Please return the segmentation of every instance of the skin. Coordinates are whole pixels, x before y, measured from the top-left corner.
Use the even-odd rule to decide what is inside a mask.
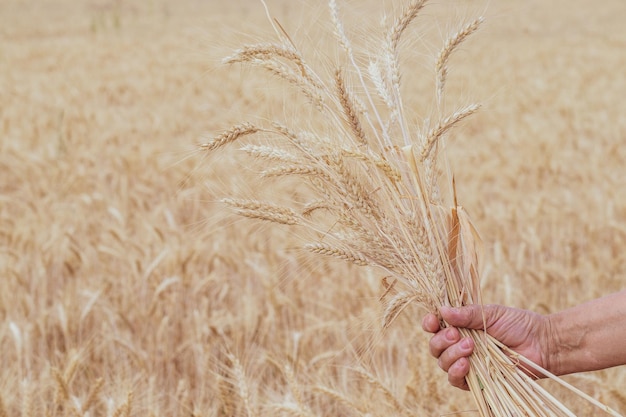
[[[618,292],[551,315],[542,315],[529,311],[498,305],[472,305],[459,308],[442,307],[440,311],[441,317],[451,326],[441,330],[437,317],[433,314],[429,314],[424,317],[422,324],[424,330],[433,334],[429,344],[431,354],[438,359],[439,366],[447,373],[450,384],[465,390],[469,389],[464,379],[469,370],[469,356],[473,353],[474,343],[470,338],[461,338],[457,328],[484,329],[492,336],[518,353],[524,356],[556,375],[563,375],[571,373],[597,370],[626,364],[626,290]]]

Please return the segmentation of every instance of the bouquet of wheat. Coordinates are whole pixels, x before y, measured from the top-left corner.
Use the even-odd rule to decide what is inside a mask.
[[[445,40],[435,60],[435,115],[416,127],[408,125],[400,89],[399,46],[401,37],[426,4],[426,0],[412,0],[388,28],[376,50],[368,52],[369,62],[360,65],[344,28],[335,0],[330,0],[330,12],[337,38],[346,56],[347,68],[336,67],[331,81],[324,81],[308,64],[278,21],[270,19],[278,38],[278,42],[247,45],[225,59],[225,63],[242,63],[265,69],[300,90],[323,116],[327,124],[321,134],[276,122],[263,126],[246,122],[236,125],[202,146],[203,150],[212,151],[250,135],[263,135],[263,144],[247,143],[241,148],[253,157],[266,162],[265,177],[297,177],[318,196],[304,204],[287,206],[268,201],[227,198],[222,200],[240,215],[287,225],[300,225],[312,232],[316,239],[304,247],[311,252],[340,258],[358,265],[380,268],[393,279],[393,293],[387,294],[382,324],[385,328],[411,303],[420,303],[435,314],[440,306],[458,306],[481,303],[479,282],[481,245],[479,236],[467,214],[457,202],[454,179],[444,157],[444,140],[451,129],[478,110],[478,105],[470,104],[445,114],[444,103],[449,58],[460,45],[480,27],[481,17],[462,26]],[[481,331],[461,329],[462,336],[471,336],[476,343],[467,380],[481,416],[571,416],[575,415],[534,381],[528,374],[539,373],[553,378],[613,415],[617,414],[516,353]],[[359,91],[350,87],[353,80]]]

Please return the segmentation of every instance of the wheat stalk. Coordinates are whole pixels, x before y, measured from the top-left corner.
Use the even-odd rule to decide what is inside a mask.
[[[423,121],[423,131],[412,134],[404,112],[400,88],[399,47],[402,36],[426,4],[425,0],[412,0],[382,37],[382,48],[365,53],[372,58],[366,65],[360,65],[340,16],[337,1],[329,0],[330,14],[339,44],[346,55],[350,68],[335,70],[327,84],[311,69],[282,28],[277,33],[282,43],[253,45],[239,50],[225,61],[247,63],[268,69],[300,90],[322,114],[325,124],[322,135],[277,123],[263,128],[247,123],[232,127],[202,147],[213,151],[244,136],[256,134],[285,141],[284,145],[244,145],[243,150],[270,166],[262,173],[266,177],[295,176],[307,185],[317,196],[299,209],[267,202],[229,198],[222,200],[240,215],[286,225],[301,225],[317,238],[304,248],[312,252],[341,259],[358,265],[378,267],[395,282],[385,290],[390,293],[383,315],[383,327],[388,327],[410,303],[417,302],[434,313],[443,305],[458,306],[481,303],[480,276],[481,241],[468,215],[457,202],[454,180],[451,175],[443,176],[438,166],[445,160],[438,151],[452,129],[480,108],[472,103],[446,115],[443,106],[450,57],[466,39],[480,27],[482,17],[463,26],[444,41],[435,63],[435,87],[436,119]],[[516,366],[518,362],[527,363],[481,331],[461,329],[461,334],[474,338],[476,351],[470,358],[470,371],[467,380],[481,416],[572,416],[569,410]],[[398,413],[405,413],[405,407],[371,374],[359,373],[377,388]],[[275,411],[305,416],[310,412],[299,403],[275,405]],[[244,383],[239,393],[247,413],[251,412]],[[236,380],[243,380],[243,371],[235,366]],[[350,88],[350,74],[355,80],[359,93]],[[438,187],[445,183],[448,191],[443,196]],[[537,370],[554,379],[561,380],[542,369]],[[617,412],[601,406],[608,413],[617,416]]]

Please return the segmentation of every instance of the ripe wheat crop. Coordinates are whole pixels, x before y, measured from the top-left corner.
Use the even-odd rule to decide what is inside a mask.
[[[378,231],[361,230],[335,213],[374,219],[390,205],[362,176],[364,169],[390,184],[413,181],[410,168],[379,157],[378,124],[357,74],[338,41],[326,3],[315,0],[267,0],[269,8],[294,43],[275,38],[261,1],[1,0],[0,9],[0,416],[100,417],[187,416],[478,416],[470,393],[452,388],[428,351],[420,322],[424,312],[409,286],[380,267],[360,251],[323,234],[330,231],[358,236]],[[626,272],[625,103],[626,31],[623,0],[605,0],[600,7],[586,0],[501,1],[475,14],[476,1],[429,2],[397,38],[404,117],[419,167],[420,136],[427,136],[479,100],[482,108],[448,128],[449,145],[437,142],[442,217],[450,214],[454,204],[444,162],[448,160],[457,183],[457,196],[483,238],[484,257],[479,275],[483,302],[505,304],[548,314],[623,288]],[[375,85],[389,85],[380,46],[400,12],[400,1],[340,0],[337,13],[383,122],[395,98]],[[327,198],[315,188],[332,173],[305,159],[290,133],[326,140],[332,146],[340,138],[345,181]],[[626,410],[626,367],[563,377],[623,415]],[[479,29],[451,51],[444,86],[444,108],[438,114],[436,63],[447,38],[469,26],[477,15],[486,16]],[[580,417],[606,414],[546,377],[537,382]],[[200,135],[225,130],[223,147],[197,150]],[[254,210],[284,223],[234,216],[248,200],[255,200]],[[266,48],[247,62],[234,55],[247,44]],[[328,203],[343,197],[366,196],[338,210]],[[404,159],[402,137],[394,123],[392,136]],[[272,55],[281,64],[251,65]],[[384,258],[390,267],[405,259],[396,255]],[[323,233],[307,229],[307,223],[323,224]],[[225,55],[240,61],[222,65]],[[313,141],[312,151],[327,153]],[[451,14],[451,2],[462,9]]]
[[[418,123],[411,121],[402,99],[400,53],[401,41],[410,25],[416,21],[427,4],[426,0],[411,0],[386,29],[372,50],[356,52],[344,26],[336,0],[330,0],[329,9],[336,37],[346,57],[347,67],[338,65],[326,79],[313,69],[277,20],[271,20],[278,42],[246,45],[224,60],[226,64],[242,63],[267,71],[297,89],[322,116],[327,123],[316,131],[280,122],[258,125],[246,122],[234,126],[201,147],[209,152],[260,134],[264,145],[246,144],[242,149],[268,167],[260,174],[268,180],[294,176],[311,191],[312,199],[291,205],[253,199],[226,198],[221,201],[242,216],[301,228],[308,232],[311,240],[304,248],[314,253],[337,258],[360,266],[380,268],[392,282],[386,292],[382,328],[388,327],[410,303],[417,303],[436,314],[440,306],[458,306],[481,303],[480,279],[482,250],[480,238],[467,213],[458,202],[454,177],[445,157],[446,139],[456,126],[479,110],[477,104],[466,104],[448,111],[446,93],[450,56],[478,30],[484,19],[478,18],[463,24],[445,39],[437,54],[432,72],[435,79],[431,112]],[[461,334],[475,339],[476,351],[470,358],[470,371],[467,381],[481,416],[574,416],[569,410],[535,381],[529,374],[548,376],[584,397],[611,415],[620,415],[577,390],[480,331],[461,329]]]

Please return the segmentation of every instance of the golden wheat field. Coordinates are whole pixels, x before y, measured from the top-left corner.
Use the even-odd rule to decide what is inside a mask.
[[[307,102],[269,74],[237,65],[222,65],[220,60],[245,43],[271,40],[274,35],[261,1],[2,0],[0,8],[0,416],[378,416],[389,415],[444,416],[478,415],[469,393],[452,388],[428,351],[428,335],[421,330],[422,309],[409,306],[386,331],[381,328],[382,275],[373,269],[362,268],[301,250],[303,240],[287,227],[237,217],[219,202],[223,197],[245,195],[299,198],[287,185],[260,178],[259,169],[233,147],[210,155],[197,146],[240,121],[279,118],[301,124],[318,124]],[[481,110],[461,123],[449,138],[448,149],[459,198],[481,234],[485,250],[482,284],[484,301],[550,313],[626,287],[626,272],[626,2],[610,0],[597,4],[585,0],[475,1],[433,1],[407,31],[402,48],[403,92],[409,114],[418,119],[431,104],[429,67],[444,36],[458,22],[484,15],[484,26],[459,50],[450,63],[448,100],[481,103]],[[270,10],[312,65],[332,75],[332,62],[339,56],[325,1],[266,0]],[[621,413],[626,413],[626,366],[603,371],[568,376],[564,379]],[[402,2],[339,0],[346,28],[357,44],[379,30],[382,13],[394,14]],[[540,383],[580,416],[605,415],[549,380]]]

